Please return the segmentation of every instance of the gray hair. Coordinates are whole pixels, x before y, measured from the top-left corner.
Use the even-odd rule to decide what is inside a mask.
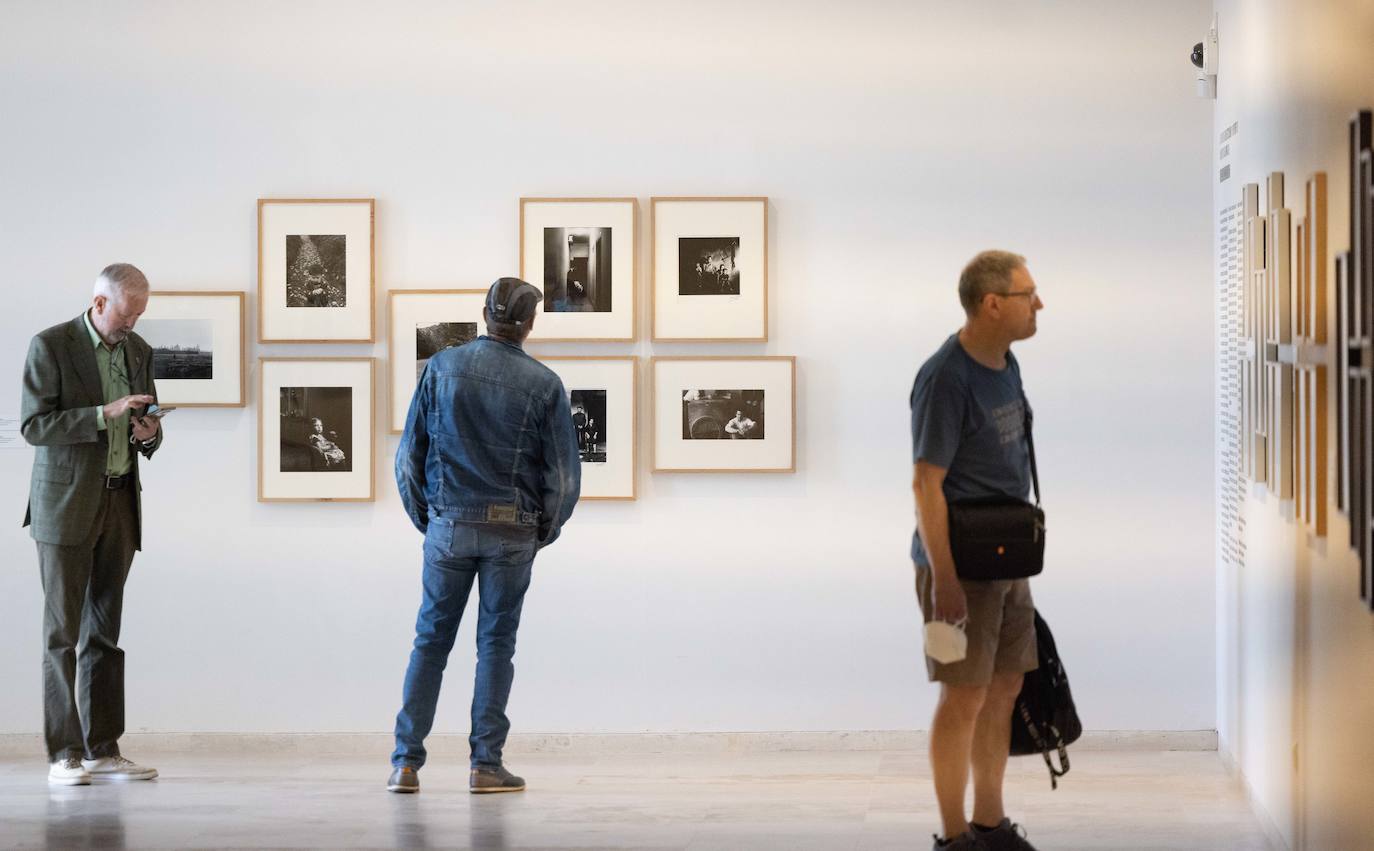
[[[116,263],[103,268],[95,283],[93,295],[119,300],[130,294],[147,293],[150,287],[147,277],[135,266],[127,263]]]
[[[992,293],[1005,293],[1011,288],[1011,275],[1017,268],[1024,268],[1027,260],[1022,255],[1000,250],[986,250],[975,256],[965,267],[960,275],[958,288],[960,301],[966,313],[971,316],[975,314],[985,295]]]

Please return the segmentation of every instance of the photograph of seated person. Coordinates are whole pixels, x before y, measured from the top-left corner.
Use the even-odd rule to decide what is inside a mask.
[[[734,417],[725,425],[725,431],[730,437],[730,439],[749,439],[756,426],[755,421],[745,416],[742,411],[737,410]]]
[[[322,421],[318,418],[313,418],[312,423],[313,432],[308,439],[311,445],[322,457],[323,464],[327,467],[337,464],[343,464],[346,460],[346,456],[342,449],[327,436]],[[329,432],[330,436],[337,437],[335,432]]]

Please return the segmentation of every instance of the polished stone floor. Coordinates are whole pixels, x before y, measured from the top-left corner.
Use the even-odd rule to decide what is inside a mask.
[[[510,767],[528,778],[528,792],[493,796],[467,795],[465,764],[448,758],[422,770],[423,792],[412,796],[388,794],[382,789],[388,770],[385,758],[242,755],[158,756],[161,778],[152,782],[49,789],[41,760],[0,760],[0,846],[68,848],[281,848],[680,849],[925,849],[937,822],[924,754],[910,751],[792,752],[587,757],[544,753],[508,758]],[[1215,752],[1086,751],[1075,755],[1072,771],[1052,793],[1043,764],[1032,757],[1014,760],[1008,773],[1008,807],[1040,849],[1265,849],[1269,847],[1238,786],[1229,778]]]

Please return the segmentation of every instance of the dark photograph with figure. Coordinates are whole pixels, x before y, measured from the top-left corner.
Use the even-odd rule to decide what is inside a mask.
[[[352,472],[352,387],[281,387],[280,392],[280,472]]]
[[[605,425],[607,402],[607,391],[603,389],[584,390],[577,389],[569,391],[573,421],[575,428],[581,460],[585,463],[605,463],[607,459],[607,434]]]
[[[608,227],[587,227],[577,228],[545,227],[544,232],[544,311],[549,312],[612,312],[612,229]]]
[[[154,380],[213,380],[213,327],[210,319],[169,319],[143,319],[138,323],[137,332],[152,347]]]
[[[680,237],[679,242],[679,295],[740,295],[740,275],[736,260],[740,243],[740,237]]]
[[[417,379],[421,376],[430,358],[442,350],[463,345],[476,339],[478,335],[477,322],[443,322],[430,324],[416,324],[416,373]]]
[[[346,235],[286,235],[286,285],[287,307],[313,307],[342,308],[346,306]]]
[[[682,397],[682,439],[764,439],[765,433],[764,390],[684,390]]]

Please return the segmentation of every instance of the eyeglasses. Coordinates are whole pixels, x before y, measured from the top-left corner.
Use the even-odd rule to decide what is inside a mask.
[[[1021,291],[1017,291],[1002,293],[993,293],[996,295],[1003,297],[1025,297],[1029,299],[1034,299],[1038,294],[1036,289],[1032,288],[1031,290]]]

